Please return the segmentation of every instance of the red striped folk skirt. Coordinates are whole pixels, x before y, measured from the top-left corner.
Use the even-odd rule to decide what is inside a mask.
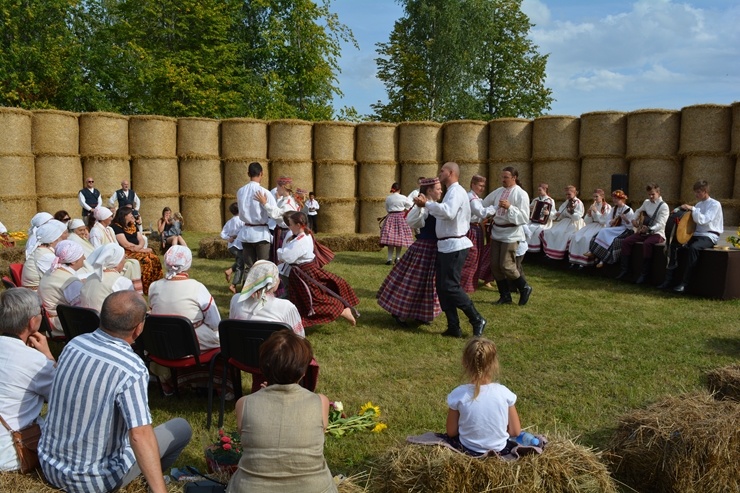
[[[350,285],[342,278],[319,267],[315,261],[292,266],[289,277],[289,299],[297,308],[301,316],[304,327],[332,322],[339,317],[345,308],[351,308],[359,305],[359,300]]]

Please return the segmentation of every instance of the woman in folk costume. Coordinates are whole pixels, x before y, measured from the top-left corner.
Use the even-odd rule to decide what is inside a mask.
[[[307,232],[307,216],[301,212],[293,212],[288,219],[289,233],[282,248],[277,251],[281,263],[280,268],[281,274],[289,277],[289,298],[295,305],[301,315],[304,327],[331,322],[340,316],[348,320],[354,326],[356,322],[355,317],[360,315],[352,308],[359,304],[359,299],[346,281],[340,277],[322,269],[315,258],[313,237]]]
[[[126,251],[126,257],[130,259],[134,259],[138,261],[141,269],[141,274],[143,294],[148,294],[149,286],[155,281],[162,278],[162,267],[158,256],[152,252],[151,248],[146,247],[142,234],[138,230],[134,219],[132,209],[128,206],[118,208],[111,226],[117,241]]]
[[[471,180],[470,189],[468,192],[471,213],[470,226],[467,236],[474,245],[469,251],[462,269],[461,280],[461,286],[466,293],[471,293],[477,288],[478,280],[481,276],[483,264],[483,255],[485,251],[485,246],[484,242],[485,232],[483,231],[482,222],[489,216],[495,214],[495,207],[483,207],[481,196],[485,194],[486,178],[480,175],[474,175]]]
[[[77,271],[82,268],[85,258],[83,248],[71,240],[62,240],[55,247],[55,259],[51,268],[42,278],[38,288],[38,292],[41,298],[52,328],[52,337],[63,337],[64,335],[61,322],[57,314],[56,308],[58,304],[62,304],[76,306],[80,306],[80,297],[83,283],[77,275]]]
[[[66,239],[68,235],[66,224],[56,220],[52,219],[40,226],[36,232],[36,240],[34,248],[29,254],[23,266],[21,285],[36,290],[42,277],[51,268],[56,256],[54,249],[58,242]]]
[[[100,312],[105,299],[110,293],[127,290],[135,290],[132,281],[121,274],[127,259],[125,257],[125,250],[116,243],[109,243],[94,250],[87,260],[93,269],[93,273],[87,277],[81,291],[80,298],[80,305]]]
[[[405,212],[413,205],[406,196],[399,193],[400,188],[398,183],[393,183],[391,187],[390,194],[386,197],[385,206],[387,214],[382,222],[380,237],[380,246],[388,246],[388,254],[386,265],[390,265],[400,260],[402,247],[409,247],[413,242],[413,234],[405,219]]]
[[[569,247],[570,242],[574,234],[585,225],[583,218],[585,211],[583,203],[577,196],[578,192],[575,186],[570,185],[565,188],[565,200],[556,213],[553,218],[554,223],[552,227],[541,232],[540,237],[545,254],[550,258],[557,260],[563,259]]]
[[[425,207],[414,206],[405,219],[411,228],[419,230],[415,241],[407,250],[382,283],[376,295],[378,305],[391,314],[399,325],[406,326],[406,320],[416,320],[426,324],[433,321],[441,312],[435,285],[435,261],[437,253],[437,238],[435,230],[436,220]],[[425,195],[427,199],[436,202],[441,199],[442,189],[438,177],[421,179],[420,186],[420,193]]]
[[[632,209],[626,203],[628,196],[621,190],[615,190],[612,194],[613,207],[608,216],[608,221],[605,227],[600,230],[590,243],[590,252],[593,257],[597,267],[600,268],[605,264],[611,264],[619,261],[621,254],[621,243],[623,239],[632,234],[631,222],[634,216]]]
[[[269,203],[267,195],[263,192],[257,192],[254,197],[262,206],[275,226],[273,230],[273,239],[270,252],[270,259],[277,262],[277,251],[281,246],[289,230],[282,217],[287,213],[292,213],[301,209],[292,194],[292,178],[285,176],[280,176],[277,181],[277,186],[275,190],[275,195],[276,201],[275,205]]]
[[[25,256],[26,258],[37,248],[37,232],[39,227],[53,219],[53,216],[47,212],[39,212],[33,216],[30,222],[30,227],[28,230],[28,237],[25,249]]]
[[[88,228],[90,232],[90,242],[96,249],[103,245],[112,244],[118,245],[115,232],[110,226],[113,220],[113,214],[109,209],[102,207],[98,207],[92,214],[88,215]],[[141,267],[138,260],[134,258],[127,258],[122,273],[127,278],[131,280],[137,293],[144,294],[142,280]]]
[[[569,260],[572,268],[581,268],[594,263],[593,256],[589,254],[590,245],[592,240],[600,230],[606,226],[609,221],[609,215],[612,209],[610,205],[606,202],[604,197],[605,193],[602,189],[596,189],[593,194],[593,202],[586,214],[585,221],[586,225],[575,234],[571,241],[569,249]]]
[[[92,266],[88,260],[95,248],[94,247],[89,240],[89,232],[84,222],[80,219],[72,219],[67,223],[69,235],[67,239],[76,243],[82,247],[86,259],[82,268],[77,272],[77,276],[85,280],[93,271]]]
[[[299,312],[295,305],[288,300],[278,298],[274,295],[280,283],[279,271],[275,264],[266,260],[258,260],[247,273],[242,291],[231,298],[229,318],[234,319],[285,323],[291,327],[295,333],[303,337],[305,333]]]
[[[541,244],[540,235],[543,231],[552,228],[554,213],[556,209],[556,203],[548,194],[549,185],[541,182],[538,186],[538,196],[534,198],[530,204],[530,222],[524,228],[528,246],[528,251],[535,253],[541,251]]]

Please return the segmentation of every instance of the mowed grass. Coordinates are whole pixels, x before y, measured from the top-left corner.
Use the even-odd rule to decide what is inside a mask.
[[[481,288],[471,296],[489,323],[484,334],[498,345],[501,368],[500,380],[518,395],[517,406],[523,425],[541,433],[565,432],[583,445],[604,449],[619,416],[633,408],[643,406],[667,394],[678,394],[704,386],[703,372],[735,362],[740,358],[740,301],[718,301],[670,295],[650,288],[525,263],[525,271],[534,291],[528,306],[493,306],[497,291]],[[380,406],[388,429],[380,434],[359,434],[339,439],[327,437],[325,452],[331,471],[347,475],[372,468],[372,461],[390,446],[406,439],[406,435],[443,430],[446,414],[446,395],[463,380],[460,358],[465,341],[440,337],[445,327],[444,315],[429,325],[401,328],[375,302],[376,291],[389,271],[384,252],[337,252],[335,260],[325,268],[345,278],[354,288],[361,300],[356,328],[342,320],[306,330],[321,368],[317,391],[344,403],[346,411],[353,412],[368,400]],[[189,393],[180,399],[162,398],[153,390],[151,404],[156,422],[180,415],[189,420],[197,432],[180,463],[204,466],[202,448],[215,438],[215,428],[205,430],[206,399]],[[226,318],[230,298],[223,274],[230,261],[195,259],[190,275],[207,285]],[[226,428],[235,428],[233,403],[227,403]],[[188,235],[189,245],[196,250],[198,235]],[[464,321],[462,330],[470,336],[470,326]],[[249,376],[244,376],[244,386],[248,389]]]

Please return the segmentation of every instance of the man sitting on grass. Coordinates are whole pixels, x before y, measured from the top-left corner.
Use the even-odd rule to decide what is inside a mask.
[[[119,291],[108,296],[103,304],[100,317],[101,327],[94,332],[76,337],[66,345],[60,356],[50,398],[47,417],[38,449],[41,466],[47,480],[53,485],[68,492],[106,492],[123,488],[142,473],[153,493],[167,493],[162,472],[173,464],[191,438],[192,430],[185,419],[175,418],[153,429],[147,394],[148,371],[140,357],[132,350],[131,345],[142,332],[147,306],[142,296],[134,291]]]

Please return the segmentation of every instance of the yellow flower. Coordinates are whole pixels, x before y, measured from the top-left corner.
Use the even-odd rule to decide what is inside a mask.
[[[372,409],[374,414],[376,418],[380,416],[381,412],[379,406],[374,406],[369,400],[366,404],[361,407],[359,415],[360,414],[361,415],[365,414],[365,412]]]
[[[383,431],[383,430],[387,428],[387,425],[383,423],[377,423],[373,429],[372,430],[373,433],[379,433]]]

